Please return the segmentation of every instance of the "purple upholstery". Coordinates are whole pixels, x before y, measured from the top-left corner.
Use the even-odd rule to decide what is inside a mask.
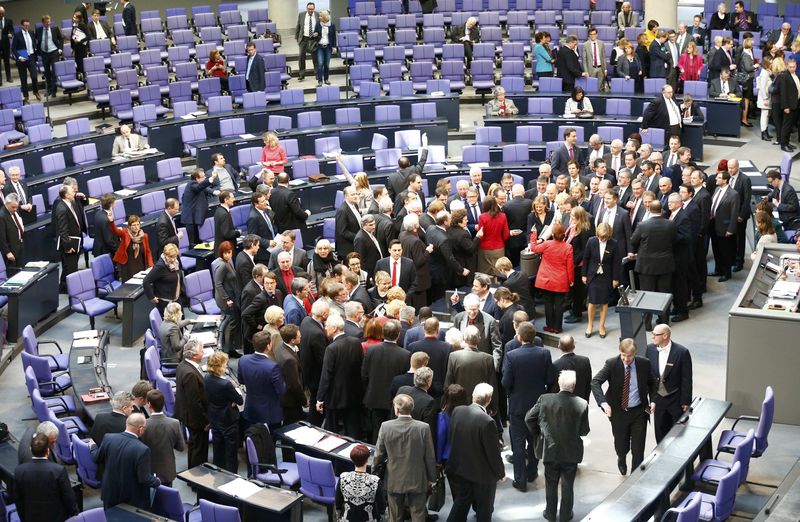
[[[62,393],[72,386],[71,379],[68,373],[63,372],[53,373],[50,369],[50,359],[46,357],[40,357],[23,352],[20,353],[24,368],[31,368],[36,378],[42,397],[49,397]]]
[[[287,89],[280,92],[280,101],[281,105],[291,105],[300,104],[304,103],[304,94],[302,89]]]
[[[339,100],[341,95],[340,88],[339,86],[321,86],[316,88],[316,102],[334,102]]]
[[[684,81],[684,94],[688,94],[696,99],[700,99],[707,98],[708,92],[708,83],[704,81]]]
[[[375,159],[376,169],[396,169],[397,167],[398,161],[402,154],[401,148],[386,148],[385,149],[377,150]]]
[[[71,434],[68,432],[67,425],[51,411],[49,413],[49,421],[55,424],[59,432],[57,438],[54,448],[56,455],[63,465],[71,465],[75,463],[72,450]]]
[[[90,319],[90,327],[94,329],[94,317],[104,314],[115,308],[115,304],[97,297],[94,279],[90,269],[83,269],[68,275],[66,281],[71,309],[75,312],[88,315]]]
[[[695,469],[692,480],[699,481],[710,484],[716,484],[730,471],[732,464],[727,462],[715,459],[708,459],[701,462]],[[745,482],[749,469],[749,462],[753,452],[754,430],[750,429],[744,438],[739,439],[739,443],[735,448],[732,462],[740,465],[739,485]]]
[[[30,396],[32,404],[32,408],[36,415],[39,422],[44,422],[49,420],[49,415],[50,409],[47,403],[42,397],[38,389],[33,389]],[[65,423],[68,433],[72,434],[75,433],[82,435],[88,434],[88,429],[80,418],[76,416],[68,416],[64,417],[60,417],[61,421]]]
[[[105,512],[103,507],[98,507],[81,513],[73,517],[69,518],[66,522],[106,522]]]
[[[403,81],[396,81],[391,83],[389,87],[389,95],[394,97],[403,96],[412,96],[414,93],[413,86],[413,82],[405,80]]]
[[[76,165],[82,165],[97,162],[98,158],[95,143],[87,143],[72,147],[72,151],[73,163]]]
[[[421,120],[431,120],[437,118],[436,104],[433,102],[425,102],[421,103],[414,103],[411,107],[411,117],[412,121]]]
[[[294,161],[293,166],[293,177],[296,179],[306,179],[310,176],[320,174],[319,161],[315,158],[310,158],[308,159],[302,159]]]
[[[192,101],[194,103],[192,99],[192,87],[190,81],[177,81],[169,84],[168,89],[170,101],[174,105],[180,102]]]
[[[248,469],[248,477],[252,479],[256,479],[268,484],[277,486],[290,488],[296,485],[300,480],[296,463],[286,462],[281,462],[274,465],[259,462],[255,446],[251,438],[245,438]]]
[[[697,492],[690,493],[677,507],[682,508],[687,506],[695,501],[695,497],[699,496],[701,500],[700,517],[703,521],[720,522],[726,520],[732,514],[736,498],[736,494],[740,481],[740,463],[734,462],[729,472],[720,479],[716,491],[715,495]]]
[[[76,470],[77,474],[83,483],[95,489],[99,489],[101,485],[101,481],[96,479],[97,466],[91,457],[88,444],[80,439],[79,436],[73,433],[71,436],[73,455],[77,466]]]
[[[29,141],[32,144],[37,143],[48,142],[52,140],[52,129],[50,125],[46,123],[43,124],[35,125],[28,127],[28,131]]]
[[[181,126],[181,136],[184,147],[184,151],[194,157],[196,154],[196,144],[204,142],[207,140],[205,124],[199,122],[198,124],[186,125]]]
[[[221,97],[222,93],[220,78],[213,77],[211,78],[203,78],[198,81],[198,90],[200,102],[208,106],[210,113],[212,110],[210,100],[216,97]],[[214,112],[220,112],[220,108],[216,108]],[[226,97],[229,101],[230,97]]]
[[[45,155],[41,157],[41,164],[43,173],[48,173],[66,169],[65,163],[64,156],[63,152],[56,153]]]
[[[644,95],[655,95],[660,94],[662,88],[666,83],[666,78],[646,78],[644,82]]]
[[[244,118],[226,118],[220,120],[220,137],[224,138],[226,137],[239,136],[245,133],[245,129]]]
[[[146,174],[143,165],[134,165],[136,166],[126,167],[121,169],[120,172],[121,185],[127,189],[137,189],[147,184]]]
[[[209,270],[202,270],[185,276],[186,294],[189,301],[189,309],[198,314],[216,314],[220,313],[214,299],[214,288]]]
[[[647,143],[652,145],[654,150],[663,150],[665,143],[665,133],[663,129],[653,128],[649,128],[646,133],[643,133],[641,128],[639,131],[642,137],[643,143]]]
[[[467,164],[480,163],[489,162],[490,158],[489,147],[488,145],[472,145],[466,146],[462,149],[462,163]]]
[[[321,156],[327,153],[334,153],[342,150],[341,148],[338,136],[328,137],[318,138],[314,140],[315,154],[317,156]]]
[[[179,490],[163,485],[159,485],[155,492],[151,509],[153,513],[163,516],[172,520],[184,521],[186,513],[190,514],[187,522],[202,522],[201,514],[199,510],[192,510],[192,504],[182,502]]]
[[[89,197],[95,198],[99,198],[105,194],[114,192],[111,180],[109,176],[102,176],[87,181],[88,193]]]
[[[419,129],[411,130],[395,131],[394,136],[394,146],[403,150],[418,149],[421,145],[421,133]]]
[[[335,121],[336,125],[352,125],[361,123],[361,115],[360,108],[356,107],[347,107],[343,108],[339,108],[335,110]]]
[[[450,81],[451,90],[459,92],[463,90],[465,85],[464,76],[464,63],[458,60],[443,60],[440,67],[441,79],[451,80]]]
[[[533,144],[542,143],[542,126],[518,126],[516,129],[516,137],[515,141],[518,143]]]
[[[243,94],[242,100],[243,108],[246,109],[263,109],[266,105],[266,94],[262,91],[258,91],[254,92],[248,92]]]
[[[98,295],[105,296],[121,286],[121,282],[115,279],[114,266],[113,262],[109,254],[103,254],[93,258],[91,262],[91,269],[97,290]]]
[[[701,504],[701,495],[695,495],[693,499],[682,508],[671,508],[667,510],[662,518],[662,521],[673,520],[676,522],[696,522],[699,520]]]
[[[604,143],[609,143],[615,139],[623,140],[623,128],[615,126],[599,126],[597,130],[600,137],[603,139]]]
[[[68,120],[66,123],[66,131],[68,137],[73,137],[82,135],[90,133],[91,131],[88,118],[77,118],[79,119]]]
[[[553,77],[544,77],[539,79],[539,92],[562,92],[562,79]]]
[[[151,103],[141,104],[133,107],[133,115],[134,129],[140,133],[141,135],[146,137],[148,134],[148,127],[146,124],[151,123],[156,121],[158,117],[157,106]],[[153,92],[160,104],[160,94],[158,91],[158,86],[147,86],[140,89],[140,95],[143,90],[147,89],[151,94]],[[160,108],[166,111],[166,107],[160,106]]]
[[[127,89],[119,89],[109,92],[109,104],[111,109],[112,115],[122,120],[132,120],[133,116],[132,106],[133,106],[131,91]]]
[[[302,129],[320,127],[322,124],[321,111],[310,111],[308,112],[302,112],[297,114],[297,128]]]
[[[502,161],[506,163],[523,163],[528,162],[530,158],[527,144],[507,144],[502,147]]]
[[[307,456],[297,451],[296,455],[297,467],[300,478],[300,492],[313,501],[326,505],[330,513],[335,500],[335,491],[338,480],[334,473],[333,465],[331,461]]]
[[[200,510],[203,522],[240,522],[240,516],[237,508],[214,503],[200,498]]]
[[[173,388],[172,382],[166,378],[160,368],[156,373],[156,388],[164,394],[164,413],[168,416],[172,417],[174,415],[175,401],[175,394]]]
[[[532,97],[528,99],[528,115],[553,115],[553,98],[542,98]],[[542,79],[548,79],[547,77]]]
[[[374,133],[372,138],[371,147],[372,151],[379,151],[388,148],[388,138],[382,134],[378,133]],[[399,121],[399,115],[397,120],[394,121]]]
[[[146,193],[138,198],[140,202],[142,211],[140,212],[144,216],[163,211],[165,204],[166,196],[163,190]]]
[[[400,110],[400,105],[375,105],[375,122],[392,122],[401,121]]]
[[[52,410],[57,415],[72,413],[76,413],[76,407],[73,395],[56,395],[48,397],[42,397],[48,408]],[[39,388],[39,384],[33,369],[29,366],[24,369],[26,385],[29,395],[35,391],[39,392],[41,398],[41,392]]]
[[[335,218],[324,218],[323,223],[323,238],[327,239],[331,244],[335,244]]]
[[[21,109],[21,114],[22,120],[26,128],[33,126],[47,123],[44,105],[41,103],[32,103],[24,106]]]
[[[368,81],[362,81],[356,90],[359,98],[376,98],[381,96],[381,86],[378,82]]]
[[[430,94],[434,92],[442,92],[448,94],[452,92],[451,85],[451,81],[448,79],[435,79],[426,81],[426,93]]]
[[[168,158],[157,162],[157,171],[159,180],[164,181],[183,177],[183,172],[180,159],[178,158]]]
[[[476,144],[481,145],[498,145],[502,143],[501,128],[494,126],[485,126],[476,128]]]
[[[607,100],[606,107],[606,116],[631,116],[631,99],[616,99],[612,98]]]

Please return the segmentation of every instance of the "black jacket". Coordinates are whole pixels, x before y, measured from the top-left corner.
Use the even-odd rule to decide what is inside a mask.
[[[235,260],[235,269],[240,288],[244,288],[247,284],[249,282],[253,280],[252,271],[255,265],[254,260],[245,252],[243,251],[238,253]]]
[[[304,382],[313,393],[314,397],[319,388],[324,356],[329,341],[325,332],[318,322],[308,315],[302,321],[300,325],[301,338],[301,342],[299,354],[303,373]]]
[[[51,24],[50,28],[51,36],[51,43],[53,46],[51,52],[62,50],[63,44],[63,38],[61,32],[55,25]],[[44,26],[36,28],[35,33],[35,44],[37,53],[44,52],[41,51],[44,38]]]
[[[159,214],[156,224],[156,234],[158,242],[156,256],[160,256],[163,249],[167,244],[179,245],[179,239],[177,233],[177,227],[174,223],[173,219],[164,211]],[[95,233],[97,233],[97,227],[95,227]],[[116,238],[118,236],[114,235],[112,236]]]
[[[377,270],[376,264],[389,252],[385,250],[380,250],[376,243],[378,241],[376,235],[374,241],[363,228],[357,232],[353,241],[353,245],[354,251],[360,254],[363,269],[367,272],[371,279]]]
[[[408,295],[419,290],[416,287],[417,275],[413,260],[404,256],[400,258],[400,277],[396,284],[404,289]],[[391,268],[394,261],[389,257],[384,257],[376,262],[375,267],[375,272],[384,271],[391,276]]]
[[[227,241],[231,242],[234,247],[235,252],[236,240],[242,233],[235,228],[230,211],[220,204],[215,211],[214,216],[214,248],[218,249],[223,242]]]
[[[288,408],[299,408],[306,405],[306,400],[299,356],[289,347],[285,343],[281,343],[281,346],[273,348],[273,356],[280,369],[286,385],[284,394],[280,396],[280,403],[284,411]]]
[[[342,204],[336,211],[335,220],[335,241],[336,251],[340,258],[345,258],[347,254],[354,251],[354,244],[355,236],[361,229],[359,220],[354,213],[350,206],[346,204]],[[365,265],[363,269],[370,270]]]
[[[667,361],[666,367],[663,375],[659,375],[659,354],[656,345],[651,343],[647,345],[646,355],[659,381],[662,381],[667,393],[664,397],[657,395],[659,402],[663,401],[672,414],[677,418],[683,413],[681,406],[690,405],[692,401],[693,386],[692,375],[692,360],[689,350],[679,344],[672,342]]]
[[[501,286],[508,288],[511,291],[518,294],[520,298],[518,302],[526,312],[530,319],[534,317],[535,306],[531,291],[531,283],[527,275],[519,271],[515,271],[501,283]]]
[[[279,231],[292,230],[305,227],[307,216],[306,212],[302,207],[298,196],[290,188],[279,185],[272,190],[270,197],[270,206],[275,213],[274,223],[278,225]]]
[[[151,472],[150,457],[150,449],[134,435],[130,433],[125,432],[117,434],[111,434],[105,438],[102,444],[90,447],[91,457],[96,463],[105,465],[105,471],[102,480],[101,497],[106,508],[122,503],[127,503],[135,507],[146,510],[150,509],[151,488],[156,488],[160,483],[159,479]]]
[[[576,384],[574,393],[588,402],[591,392],[591,386],[592,374],[591,363],[588,357],[569,352],[564,354],[553,362],[553,368],[555,375],[559,375],[562,370],[572,370],[576,372]],[[550,392],[554,393],[558,393],[560,389],[556,381],[550,388]]]
[[[99,413],[96,417],[90,435],[96,444],[101,444],[104,437],[109,433],[120,433],[125,431],[126,423],[126,417],[121,413],[111,411]]]
[[[592,392],[598,405],[602,405],[605,401],[612,408],[612,419],[614,412],[620,412],[625,372],[623,363],[619,355],[606,360],[603,367],[593,378],[591,382]],[[652,371],[650,361],[646,357],[636,356],[635,360],[637,381],[641,404],[647,408],[657,395],[657,381],[656,374]],[[604,393],[601,386],[608,381],[608,390]]]
[[[316,398],[320,402],[324,402],[326,410],[352,409],[360,412],[360,406],[363,395],[363,390],[360,375],[364,354],[361,343],[358,339],[342,334],[330,343],[325,351],[319,387]]]
[[[16,508],[21,521],[42,521],[63,522],[70,517],[78,513],[78,506],[69,479],[66,469],[63,465],[54,463],[47,459],[39,459],[17,466],[14,470],[14,487]]]
[[[257,263],[269,264],[272,256],[269,249],[270,241],[274,239],[274,233],[279,233],[279,229],[276,228],[276,223],[273,212],[268,209],[266,213],[271,223],[267,222],[262,213],[252,205],[249,211],[247,222],[247,227],[248,233],[257,235],[260,239],[260,244],[259,249],[254,259]],[[270,223],[272,226],[272,230],[270,230]]]
[[[637,255],[635,271],[640,274],[656,275],[672,273],[675,269],[673,246],[676,236],[676,228],[674,223],[665,218],[656,216],[638,225],[632,237],[632,246]]]
[[[6,256],[9,253],[13,254],[15,258],[14,265],[19,266],[24,265],[24,248],[23,241],[20,237],[20,232],[18,226],[23,228],[23,237],[24,239],[24,227],[21,216],[17,213],[18,222],[15,221],[12,215],[4,205],[0,210],[0,253],[3,257],[3,261],[7,264],[11,263]]]
[[[182,360],[178,365],[176,371],[175,412],[174,417],[180,420],[182,424],[197,432],[201,431],[209,424],[208,411],[208,400],[203,378],[198,370],[186,360]]]
[[[215,427],[223,428],[238,424],[239,418],[239,409],[231,405],[234,404],[242,405],[244,400],[241,394],[236,389],[232,383],[227,379],[207,374],[204,378],[204,384],[206,392],[208,396],[208,415],[210,423]]]
[[[136,11],[135,6],[130,2],[128,2],[123,4],[122,16],[124,24],[124,31],[126,36],[135,36],[138,34],[138,30],[136,18]]]
[[[370,409],[378,409],[391,410],[391,401],[390,390],[392,379],[397,375],[405,373],[409,367],[410,353],[393,342],[384,342],[369,348],[364,359],[361,371],[361,377],[364,388],[364,405]]]
[[[566,45],[561,45],[557,55],[557,76],[562,79],[562,87],[564,91],[571,91],[576,79],[582,76],[583,71],[580,65],[577,53]]]
[[[433,371],[433,384],[430,390],[431,394],[436,397],[441,396],[444,391],[444,383],[447,370],[447,366],[452,347],[450,344],[436,338],[428,338],[426,337],[407,346],[407,349],[411,354],[419,351],[426,353],[429,357],[428,367]]]
[[[451,416],[448,436],[451,447],[451,453],[446,465],[447,473],[451,473],[466,480],[483,484],[493,484],[505,476],[505,470],[500,454],[500,449],[495,422],[479,405],[473,403],[467,406],[459,406],[455,408]]]
[[[155,296],[161,300],[170,301],[174,301],[176,297],[176,291],[180,282],[180,289],[184,289],[185,287],[182,281],[183,277],[181,271],[174,272],[169,269],[161,256],[154,264],[150,271],[145,277],[143,283],[143,288],[146,298],[151,301]]]

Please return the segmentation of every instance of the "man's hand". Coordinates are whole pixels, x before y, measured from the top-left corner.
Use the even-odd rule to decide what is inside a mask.
[[[581,278],[584,285],[587,284],[588,279],[587,276],[582,276],[582,278]]]
[[[212,192],[213,195],[218,196],[219,196],[220,192],[219,190],[216,190]]]
[[[324,409],[324,402],[321,402],[317,401],[316,404],[316,408],[317,412],[322,413],[323,413]]]
[[[427,147],[428,145],[428,138],[426,133],[423,133],[421,139],[422,148],[423,147]]]
[[[685,412],[688,410],[689,406],[690,405],[681,405],[682,411]]]
[[[155,297],[151,299],[151,303],[152,302],[157,304],[159,301],[158,297]]]
[[[522,234],[522,230],[516,229],[510,231],[510,236],[517,236],[521,234]]]
[[[615,280],[613,281],[612,282],[612,288],[616,289],[619,285],[619,281]]]
[[[481,229],[477,231],[476,236],[478,238],[482,238],[484,236],[484,232],[482,228]]]
[[[466,268],[465,267],[462,271],[462,276],[466,277],[471,272]]]
[[[6,254],[6,257],[9,261],[14,262],[15,260],[15,256],[10,252]]]
[[[612,411],[609,404],[607,403],[603,403],[601,406],[601,407],[607,416],[608,417],[610,418],[612,415]]]
[[[733,236],[733,234],[729,232],[726,232],[725,235],[725,237],[729,237]]]
[[[451,296],[450,300],[453,305],[457,304],[460,300],[460,297],[458,293],[456,292],[454,292]]]
[[[309,216],[311,215],[311,211],[309,210],[305,210],[306,215]]]
[[[183,231],[179,230],[178,233],[178,238],[181,239],[185,236],[184,235]]]
[[[73,248],[71,248],[67,250],[66,249],[65,253],[70,254],[72,254],[76,252],[77,251]]]
[[[587,78],[589,76],[587,72],[583,72],[582,75],[582,77]]]
[[[785,108],[784,111],[785,114],[789,114],[791,112],[789,108]]]
[[[210,429],[211,425],[209,424],[207,425],[203,428],[204,432],[206,432],[210,431]]]
[[[434,245],[431,244],[427,246],[425,250],[426,250],[429,254],[433,252],[434,248]]]
[[[649,410],[650,414],[656,413],[655,412],[656,408],[656,404],[653,402],[650,403],[650,408]]]
[[[744,219],[741,217],[737,217],[737,222],[740,223],[744,222]]]
[[[33,207],[32,204],[28,203],[29,204],[21,205],[21,207],[22,209],[29,212],[30,211],[31,211]]]
[[[228,308],[231,308],[233,304],[233,301],[229,299],[229,300],[226,301],[226,306],[227,304]]]

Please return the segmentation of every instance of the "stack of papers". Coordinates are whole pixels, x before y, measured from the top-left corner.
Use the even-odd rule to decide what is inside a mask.
[[[99,338],[84,338],[82,339],[78,339],[73,341],[72,346],[74,348],[96,348],[99,344]]]
[[[347,443],[347,441],[339,437],[333,435],[329,435],[324,438],[315,444],[314,443],[314,447],[318,449],[323,451],[330,452],[339,447]]]
[[[35,268],[40,269],[45,268],[49,265],[49,261],[31,261],[27,263],[26,262],[25,268]]]
[[[4,283],[4,286],[21,286],[25,284],[37,275],[38,271],[20,271]]]
[[[203,332],[194,333],[190,334],[190,339],[195,339],[201,342],[205,346],[212,346],[217,344],[216,333],[213,331],[205,331]]]
[[[199,315],[192,321],[195,323],[218,323],[221,319],[221,315]]]
[[[301,179],[294,179],[289,182],[290,187],[291,186],[297,186],[302,185],[307,182]]]
[[[793,299],[797,297],[800,292],[800,282],[781,281],[777,281],[773,287],[769,294],[769,298],[788,299]]]
[[[99,336],[99,331],[95,329],[96,330],[89,330],[73,332],[73,340],[81,339],[90,338],[95,338]]]
[[[254,139],[256,138],[256,136],[250,133],[247,133],[243,134],[239,134],[240,138],[247,140]]]
[[[238,478],[228,483],[218,487],[219,490],[231,496],[244,499],[249,497],[259,492],[262,488],[251,482],[242,478]]]
[[[115,194],[120,196],[124,198],[125,197],[131,196],[137,193],[137,191],[136,190],[128,189],[122,189],[114,192]]]
[[[290,438],[297,443],[303,445],[312,446],[319,442],[326,434],[310,426],[302,426],[286,433],[286,436]]]

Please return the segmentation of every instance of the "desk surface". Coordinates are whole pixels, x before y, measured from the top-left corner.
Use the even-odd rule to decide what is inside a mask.
[[[105,297],[111,301],[117,301],[136,300],[143,292],[143,285],[124,283],[123,284]]]
[[[59,266],[57,263],[50,263],[45,267],[40,269],[38,268],[24,268],[20,271],[33,272],[37,272],[36,275],[23,284],[18,286],[12,286],[4,284],[0,286],[0,295],[18,295],[26,291],[43,278],[54,270],[58,270]]]
[[[793,467],[764,507],[755,518],[753,522],[761,522],[769,520],[771,522],[796,522],[800,513],[800,460],[799,458]]]
[[[126,504],[119,504],[105,510],[105,519],[109,522],[168,522],[173,520],[160,516],[148,511]]]
[[[219,487],[237,479],[248,480],[240,476],[208,464],[204,464],[179,473],[177,477],[191,485],[214,491],[218,495],[225,496],[255,507],[279,513],[283,513],[305,497],[299,493],[267,485],[254,494],[245,498],[233,497],[219,490]]]
[[[337,460],[352,464],[352,460],[347,456],[341,455],[339,452],[348,448],[353,444],[360,443],[366,445],[374,456],[375,447],[367,443],[314,426],[307,422],[303,421],[279,428],[273,432],[274,436],[289,443],[296,448],[305,448],[330,460]],[[305,444],[299,443],[286,434],[300,427],[309,427],[325,434],[325,437],[330,436],[336,437],[345,441],[329,451],[320,448],[313,445],[310,446]]]
[[[731,407],[731,403],[712,399],[696,399],[692,413],[684,424],[675,424],[668,434],[646,459],[643,465],[633,470],[628,478],[621,484],[598,506],[589,513],[583,520],[587,522],[618,520],[633,521],[650,517],[653,506],[670,486],[693,461],[713,431]]]
[[[97,414],[102,412],[111,411],[110,401],[98,402],[87,404],[81,399],[81,394],[88,394],[90,388],[103,387],[110,396],[113,392],[107,382],[106,373],[105,349],[109,341],[110,336],[108,330],[99,330],[98,347],[82,348],[70,347],[70,371],[76,402],[81,405],[89,419],[93,421]]]

